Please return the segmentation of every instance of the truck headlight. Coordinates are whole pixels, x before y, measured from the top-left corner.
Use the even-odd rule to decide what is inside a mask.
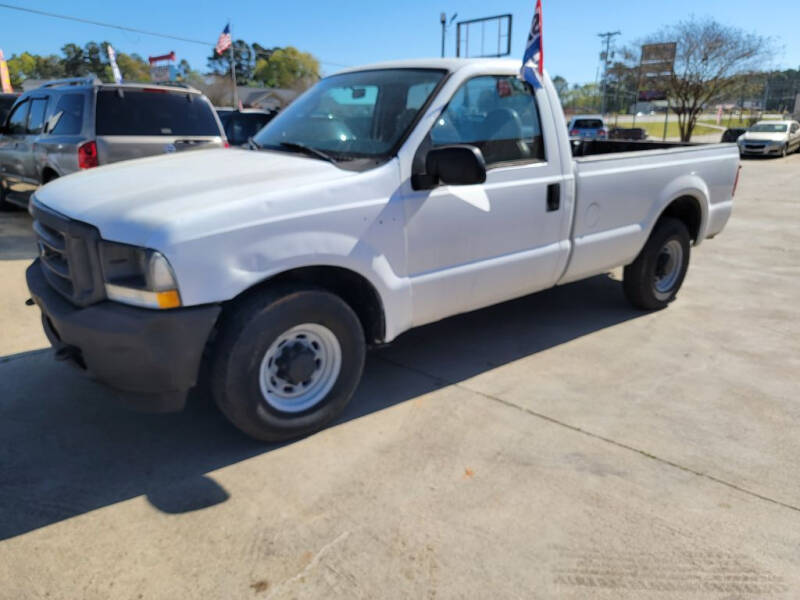
[[[167,309],[181,307],[181,300],[175,276],[166,258],[157,251],[114,242],[100,241],[100,253],[106,294],[109,299],[123,303],[153,309]]]

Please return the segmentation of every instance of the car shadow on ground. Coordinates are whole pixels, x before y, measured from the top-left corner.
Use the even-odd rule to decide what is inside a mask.
[[[36,243],[32,229],[31,217],[22,209],[0,212],[0,260],[22,260],[33,259],[38,256]]]
[[[175,514],[204,508],[227,500],[229,494],[207,473],[279,448],[254,441],[237,432],[199,393],[182,413],[170,415],[139,414],[120,407],[106,390],[65,365],[53,361],[49,349],[0,358],[0,539],[6,539],[143,494],[156,509]],[[619,283],[604,275],[450,319],[409,332],[391,346],[370,352],[362,384],[339,424],[368,415],[486,371],[644,314],[627,306]]]

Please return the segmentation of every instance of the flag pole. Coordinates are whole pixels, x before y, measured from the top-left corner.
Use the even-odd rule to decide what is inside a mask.
[[[235,68],[235,62],[234,45],[232,31],[229,27],[229,32],[231,36],[230,56],[231,66],[231,70],[233,90],[233,106],[234,110],[238,110],[239,106],[237,86]]]

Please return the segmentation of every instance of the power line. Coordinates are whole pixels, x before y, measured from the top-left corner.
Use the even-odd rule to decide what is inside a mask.
[[[71,21],[135,33],[156,37],[175,40],[209,47],[213,47],[214,43],[174,35],[148,31],[141,29],[108,23],[77,17],[55,13],[13,5],[5,3],[0,3],[1,8],[34,14],[47,17]],[[323,61],[319,61],[323,64],[341,67],[350,67],[347,65]]]
[[[173,35],[153,32],[130,27],[106,23],[87,19],[38,10],[11,5],[4,3],[0,3],[0,8],[5,8],[13,10],[35,14],[48,17],[78,22],[109,28],[152,36],[170,39],[207,46],[213,46],[210,42],[191,39]]]

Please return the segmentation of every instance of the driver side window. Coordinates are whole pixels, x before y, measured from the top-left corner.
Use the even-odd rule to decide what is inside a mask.
[[[545,160],[544,146],[539,114],[535,98],[526,84],[514,76],[480,76],[467,81],[456,93],[430,132],[430,138],[433,147],[455,144],[468,144],[478,147],[482,152],[488,166],[512,162],[539,162]]]
[[[7,125],[9,135],[25,135],[27,127],[28,114],[30,103],[26,100],[25,100],[14,108],[9,117]]]

